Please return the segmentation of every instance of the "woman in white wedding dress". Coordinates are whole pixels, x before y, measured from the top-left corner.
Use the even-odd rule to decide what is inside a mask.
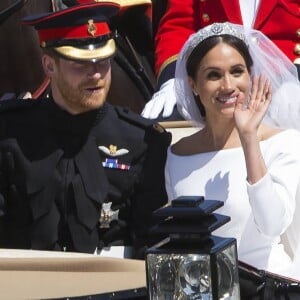
[[[231,217],[231,221],[213,233],[225,237],[235,237],[237,241],[239,259],[258,268],[289,277],[300,278],[294,269],[295,256],[300,236],[300,211],[296,201],[300,198],[299,188],[300,176],[300,127],[300,87],[295,68],[281,52],[262,34],[254,30],[246,31],[242,26],[229,23],[215,23],[200,30],[189,38],[182,49],[176,67],[175,90],[179,110],[184,118],[194,121],[201,129],[194,134],[183,138],[169,148],[165,174],[169,200],[184,195],[204,195],[206,199],[222,200],[225,204],[217,212]],[[282,244],[283,236],[286,242]]]

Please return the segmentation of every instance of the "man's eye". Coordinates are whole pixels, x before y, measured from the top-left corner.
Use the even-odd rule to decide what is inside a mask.
[[[79,64],[73,64],[72,67],[73,70],[82,70],[83,66]]]

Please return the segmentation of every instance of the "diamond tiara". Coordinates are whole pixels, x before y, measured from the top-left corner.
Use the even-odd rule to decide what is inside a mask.
[[[196,46],[203,41],[208,38],[214,36],[226,35],[231,35],[236,37],[241,40],[248,46],[248,44],[245,35],[239,30],[230,23],[229,22],[226,22],[222,23],[214,23],[205,27],[201,29],[197,32],[192,35],[191,38],[189,45],[186,51],[186,58],[188,58],[191,53]]]

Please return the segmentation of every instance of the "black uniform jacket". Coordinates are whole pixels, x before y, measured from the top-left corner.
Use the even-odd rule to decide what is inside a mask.
[[[123,108],[113,107],[106,103],[101,109],[74,116],[62,110],[51,99],[31,100],[10,100],[6,103],[0,104],[0,210],[1,218],[0,247],[48,250],[61,250],[85,252],[91,252],[108,245],[133,245],[137,250],[150,243],[148,233],[149,227],[152,223],[152,211],[166,203],[167,199],[164,184],[164,168],[167,150],[171,137],[162,127]]]

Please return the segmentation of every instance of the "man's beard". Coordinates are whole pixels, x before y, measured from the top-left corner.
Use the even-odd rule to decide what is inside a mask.
[[[72,111],[77,113],[81,113],[96,109],[100,107],[104,104],[108,91],[110,84],[106,83],[105,86],[101,90],[101,92],[91,92],[90,94],[86,91],[86,87],[99,86],[99,84],[91,82],[85,82],[81,83],[76,87],[74,87],[66,81],[63,75],[60,75],[57,82],[57,87],[63,99],[65,106]]]

